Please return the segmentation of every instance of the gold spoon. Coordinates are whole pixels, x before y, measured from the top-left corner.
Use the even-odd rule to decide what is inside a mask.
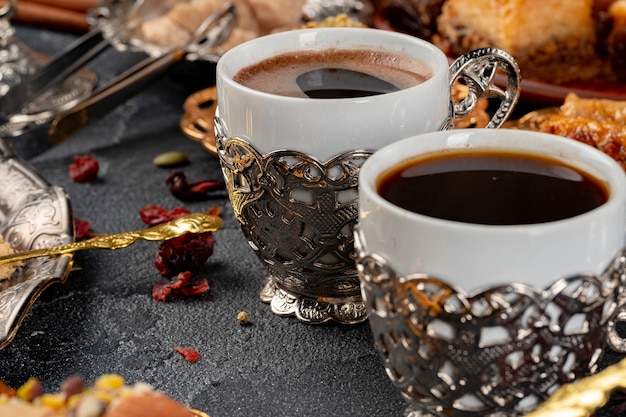
[[[63,245],[20,252],[0,257],[0,265],[37,257],[57,255],[72,253],[79,250],[92,249],[113,249],[125,248],[140,239],[151,241],[165,241],[189,233],[197,233],[212,232],[218,230],[222,222],[221,217],[200,213],[195,213],[182,216],[168,222],[142,230],[99,236],[86,240]]]

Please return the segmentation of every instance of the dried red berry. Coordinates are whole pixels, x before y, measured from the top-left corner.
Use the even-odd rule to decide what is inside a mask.
[[[157,301],[169,301],[175,296],[179,295],[192,296],[201,295],[210,290],[209,285],[205,278],[195,281],[191,281],[191,274],[188,270],[180,273],[170,281],[158,283],[153,286],[152,293],[153,299]]]
[[[154,285],[152,290],[152,294],[153,298],[157,301],[167,301],[173,296],[177,294],[179,289],[189,282],[191,279],[191,273],[187,271],[179,273],[175,278],[174,277],[171,281],[159,283]]]
[[[69,167],[69,174],[72,179],[76,182],[83,183],[92,181],[96,179],[99,169],[99,165],[96,159],[88,155],[73,156],[74,161]]]
[[[179,347],[181,346],[174,348],[175,351],[183,356],[186,361],[193,363],[197,362],[200,358],[200,353],[196,350],[191,348],[185,347]]]
[[[74,220],[75,239],[80,240],[90,238],[97,236],[97,234],[90,230],[91,223],[89,221],[85,220],[75,217]]]
[[[138,211],[141,217],[143,222],[149,226],[154,226],[177,218],[183,215],[191,213],[190,211],[186,209],[181,207],[177,207],[172,210],[167,210],[161,206],[155,205],[149,205]]]
[[[185,175],[182,171],[173,171],[167,176],[165,181],[167,186],[173,195],[181,200],[192,201],[198,201],[207,199],[213,191],[225,189],[225,182],[222,180],[203,180],[191,182],[188,182]]]
[[[198,280],[191,282],[181,287],[181,292],[186,296],[192,296],[201,295],[207,292],[210,288],[208,283],[206,279],[203,278]]]
[[[160,243],[155,258],[155,267],[162,276],[172,276],[184,271],[201,269],[212,254],[214,250],[215,240],[211,232],[197,234],[186,234]]]
[[[221,208],[217,203],[215,204],[207,210],[208,215],[221,216]]]

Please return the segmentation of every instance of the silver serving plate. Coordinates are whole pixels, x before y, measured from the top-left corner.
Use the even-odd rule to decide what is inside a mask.
[[[8,143],[0,137],[0,234],[16,251],[20,251],[74,242],[73,216],[69,197],[63,188],[52,185],[24,161],[17,157]],[[68,254],[54,257],[35,258],[25,261],[13,274],[9,279],[0,281],[0,350],[9,344],[15,335],[24,317],[39,295],[51,284],[65,281],[71,268],[73,256]]]

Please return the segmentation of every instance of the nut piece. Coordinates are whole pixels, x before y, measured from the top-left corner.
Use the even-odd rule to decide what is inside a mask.
[[[249,323],[250,317],[249,313],[245,311],[240,311],[237,315],[237,322],[241,325],[245,325]]]

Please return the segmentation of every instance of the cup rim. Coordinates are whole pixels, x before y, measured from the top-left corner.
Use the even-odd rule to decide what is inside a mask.
[[[400,94],[414,94],[416,90],[428,88],[445,71],[445,76],[449,79],[449,65],[448,60],[444,53],[433,44],[420,38],[401,33],[372,28],[344,27],[330,27],[326,28],[304,28],[264,35],[239,44],[225,52],[217,62],[216,71],[216,77],[218,81],[243,91],[247,94],[261,98],[271,97],[275,100],[290,102],[310,101],[314,103],[319,102],[328,102],[328,99],[322,100],[313,100],[309,98],[283,96],[259,91],[235,82],[230,74],[226,74],[225,68],[231,60],[239,54],[245,54],[247,50],[257,49],[259,43],[270,45],[280,38],[309,37],[321,32],[326,35],[341,33],[351,33],[366,32],[382,38],[393,38],[402,39],[414,45],[418,44],[429,52],[429,54],[439,62],[422,62],[433,71],[432,76],[417,85],[381,95],[365,97],[332,98],[331,101],[352,102],[365,102],[385,96],[395,97]],[[270,57],[278,53],[284,53],[295,51],[292,47],[282,50],[276,50]],[[414,60],[409,54],[392,49],[392,52],[402,54]],[[361,46],[371,48],[371,45],[364,41]],[[443,67],[438,70],[432,67]],[[336,49],[342,49],[340,44]]]
[[[585,221],[591,216],[601,216],[617,209],[621,201],[626,200],[626,176],[622,167],[612,158],[598,149],[571,139],[547,133],[514,129],[467,128],[433,132],[413,136],[390,144],[373,153],[362,166],[359,175],[359,189],[377,205],[397,216],[439,227],[445,227],[461,231],[475,232],[480,231],[494,234],[519,232],[530,233],[534,230],[545,230],[562,226],[566,223]],[[419,155],[415,150],[415,140],[430,140],[435,141],[455,135],[466,135],[468,142],[464,148],[485,149],[504,149],[495,145],[472,146],[471,141],[472,137],[477,135],[502,140],[503,132],[525,139],[550,141],[558,146],[564,146],[573,150],[567,154],[582,153],[589,157],[581,161],[568,161],[567,156],[557,152],[549,152],[548,156],[563,160],[566,164],[585,169],[595,177],[609,185],[609,197],[605,203],[587,212],[571,217],[550,222],[514,225],[489,225],[463,222],[437,218],[413,212],[400,207],[383,198],[376,190],[376,184],[381,175],[402,161],[408,161]],[[518,150],[532,154],[544,155],[540,151],[511,146],[503,148],[509,150]],[[390,163],[390,156],[396,158],[398,150],[402,150],[403,158]],[[592,160],[605,167],[603,171],[590,166]],[[447,149],[455,149],[454,145]]]

